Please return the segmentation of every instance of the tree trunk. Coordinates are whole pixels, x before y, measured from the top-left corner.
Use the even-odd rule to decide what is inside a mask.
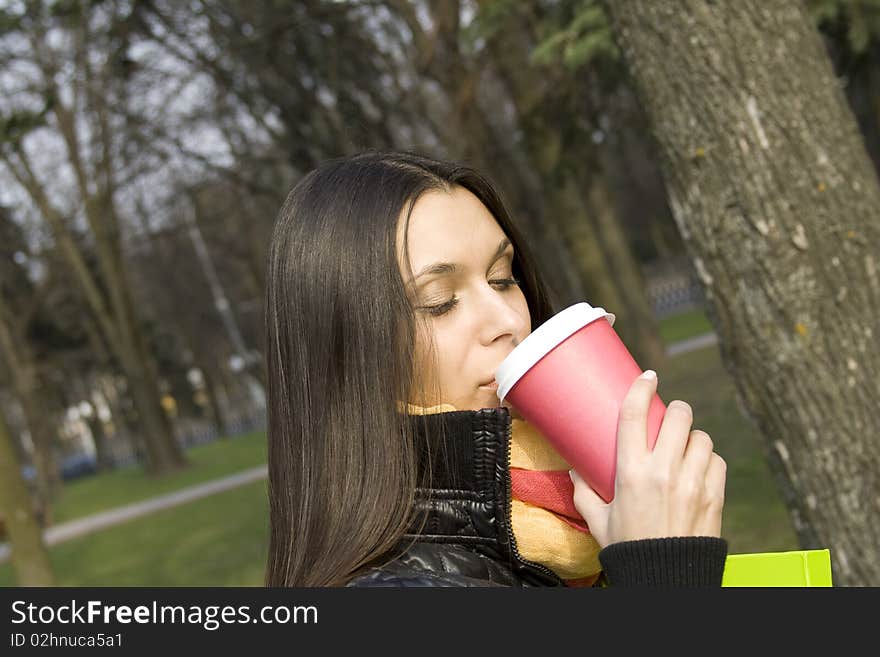
[[[41,408],[39,388],[32,386],[29,391],[21,390],[17,395],[32,439],[34,468],[36,472],[37,492],[40,502],[42,524],[47,527],[53,523],[53,507],[61,488],[62,481],[58,463],[54,456],[52,420],[45,408]]]
[[[550,196],[552,218],[548,220],[559,223],[568,247],[572,251],[587,293],[586,301],[593,306],[600,306],[616,315],[615,329],[628,348],[632,350],[635,358],[640,360],[637,350],[637,337],[633,323],[627,320],[627,310],[619,289],[612,279],[608,268],[608,264],[595,238],[595,233],[589,214],[583,202],[583,194],[571,177],[567,177]]]
[[[619,0],[605,3],[617,38],[660,146],[663,172],[675,219],[706,293],[709,315],[719,339],[723,360],[736,385],[743,406],[765,438],[768,457],[803,548],[829,548],[837,585],[880,585],[880,378],[880,352],[876,347],[880,324],[880,281],[878,277],[880,185],[821,40],[800,3]]]
[[[51,421],[46,411],[40,409],[40,398],[41,388],[35,360],[32,350],[13,325],[13,317],[0,298],[0,357],[6,364],[16,398],[21,408],[33,448],[32,456],[36,482],[36,493],[42,513],[42,521],[46,524],[51,524],[53,502],[60,487],[61,478],[52,450],[53,445]]]
[[[126,377],[128,391],[135,405],[139,422],[137,427],[142,438],[147,458],[147,472],[157,475],[172,471],[187,466],[187,461],[176,439],[173,427],[161,404],[157,377],[149,355],[135,345],[127,345],[120,358]]]
[[[4,417],[0,412],[0,519],[4,525],[11,551],[11,560],[18,586],[54,586],[55,584],[49,557],[42,536],[42,529],[34,512],[33,501],[21,474],[21,468],[12,443],[12,439]]]
[[[96,452],[96,458],[97,470],[101,472],[113,469],[114,462],[110,446],[108,437],[105,432],[104,425],[97,413],[93,413],[87,420],[88,426],[93,438]]]
[[[62,214],[52,202],[47,190],[35,175],[26,155],[19,144],[16,152],[24,168],[23,184],[52,227],[54,237],[65,246],[64,251],[106,343],[114,353],[127,379],[140,421],[140,427],[148,458],[147,471],[156,475],[188,465],[187,461],[173,434],[173,430],[161,406],[156,372],[134,304],[122,236],[122,223],[116,201],[118,168],[120,164],[114,144],[123,138],[112,123],[106,97],[96,91],[104,85],[111,86],[121,82],[107,65],[96,64],[86,53],[88,48],[93,47],[90,16],[83,5],[79,20],[70,32],[75,49],[73,59],[77,91],[85,101],[82,107],[62,101],[54,80],[55,53],[47,49],[39,37],[45,26],[38,23],[30,37],[49,92],[54,95],[51,107],[58,131],[66,147],[66,153],[88,228],[94,242],[94,252],[101,279],[89,270]],[[83,148],[79,109],[87,118],[96,138],[96,151]],[[91,160],[93,175],[89,174]]]
[[[227,417],[226,410],[220,398],[217,376],[210,368],[204,366],[204,363],[198,363],[202,373],[205,393],[208,401],[209,409],[220,437],[228,437],[230,430],[230,424]]]
[[[669,243],[668,239],[661,223],[655,220],[648,223],[648,229],[651,237],[651,241],[656,248],[658,261],[667,261],[675,256],[676,252]]]
[[[82,325],[88,337],[92,352],[98,357],[102,373],[92,378],[89,384],[95,386],[106,401],[111,417],[113,429],[110,435],[104,434],[104,458],[110,468],[116,466],[117,460],[121,457],[120,444],[125,443],[129,446],[139,462],[146,462],[144,441],[138,430],[137,424],[127,412],[119,397],[120,389],[110,382],[114,375],[120,371],[119,359],[114,357],[98,324],[92,316],[87,315],[82,318]],[[112,373],[109,378],[106,373]],[[87,394],[83,389],[82,394]]]
[[[632,283],[632,279],[618,281],[607,250],[597,237],[598,229],[593,209],[585,204],[585,195],[572,177],[566,176],[561,185],[557,185],[550,197],[552,217],[548,221],[557,222],[563,232],[568,248],[572,251],[586,290],[586,299],[592,306],[600,306],[616,315],[614,328],[637,362],[645,368],[665,361],[665,349],[660,356],[656,350],[664,348],[651,335],[651,327],[657,325],[652,316],[649,322],[640,320],[634,312],[632,296],[627,297],[624,292],[627,285]],[[607,217],[603,221],[612,220]]]
[[[75,385],[71,386],[81,398],[86,399],[92,406],[94,410],[85,420],[92,436],[96,454],[96,465],[99,472],[111,470],[114,465],[112,446],[103,421],[100,416],[99,407],[95,400],[95,392],[96,384],[95,377],[88,375],[78,375],[74,374],[71,378],[75,381]]]
[[[665,344],[660,335],[659,326],[645,292],[647,287],[636,259],[623,231],[609,192],[607,180],[602,172],[597,170],[592,177],[587,196],[590,210],[590,217],[595,227],[594,233],[605,257],[612,280],[619,290],[625,313],[625,318],[630,327],[619,326],[618,331],[628,330],[631,336],[631,351],[642,369],[664,370],[667,359]]]
[[[138,428],[138,419],[134,416],[136,412],[126,380],[125,387],[121,388],[111,381],[113,377],[105,377],[100,378],[98,384],[109,408],[112,419],[112,448],[114,465],[124,458],[128,449],[138,463],[147,463],[146,447]]]

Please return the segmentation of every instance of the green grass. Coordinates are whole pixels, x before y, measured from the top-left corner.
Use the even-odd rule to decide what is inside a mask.
[[[54,524],[59,523],[174,491],[192,485],[208,481],[266,463],[267,459],[266,437],[264,431],[236,436],[191,448],[185,452],[191,464],[188,468],[157,477],[149,476],[141,466],[135,465],[108,472],[73,480],[64,486],[54,508]]]
[[[659,321],[659,328],[662,339],[667,344],[714,331],[713,327],[702,310],[696,309],[664,318]]]
[[[268,542],[268,505],[265,481],[258,481],[173,508],[160,511],[96,533],[58,544],[49,551],[58,586],[262,586]],[[10,564],[0,564],[0,586],[15,586]]]
[[[795,533],[763,455],[763,440],[751,423],[739,413],[733,383],[723,370],[717,346],[711,346],[671,358],[664,371],[659,372],[658,394],[667,406],[673,399],[682,399],[692,406],[694,413],[693,428],[702,429],[712,437],[716,451],[724,458],[728,466],[722,535],[729,541],[729,553],[799,550]]]

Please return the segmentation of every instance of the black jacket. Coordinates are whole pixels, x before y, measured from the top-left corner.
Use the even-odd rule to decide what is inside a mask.
[[[507,407],[496,407],[472,411],[457,411],[420,416],[409,416],[415,431],[433,446],[431,459],[421,454],[420,468],[431,468],[432,477],[431,502],[425,490],[419,490],[416,497],[416,518],[394,554],[402,556],[384,560],[355,575],[348,587],[471,586],[565,586],[564,582],[546,566],[523,559],[517,551],[511,525],[511,502],[510,457],[511,417]],[[727,542],[720,538],[690,537],[634,541],[611,544],[601,551],[599,557],[604,573],[599,583],[606,585],[634,585],[641,584],[707,586],[720,586],[727,550]],[[441,453],[439,437],[443,428],[447,434],[446,450]],[[416,533],[420,519],[427,516],[423,531]]]

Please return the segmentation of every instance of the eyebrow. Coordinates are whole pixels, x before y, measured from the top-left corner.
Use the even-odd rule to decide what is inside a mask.
[[[445,262],[438,262],[425,267],[415,276],[411,279],[410,284],[415,283],[416,280],[427,275],[446,275],[454,273],[458,270],[455,263]],[[490,263],[493,263],[501,257],[506,249],[511,243],[508,237],[504,237],[500,242],[490,260]]]

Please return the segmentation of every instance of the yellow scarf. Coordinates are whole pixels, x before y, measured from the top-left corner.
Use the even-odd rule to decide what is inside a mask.
[[[524,559],[542,564],[553,571],[570,586],[590,586],[598,579],[601,569],[598,555],[601,548],[591,534],[578,530],[566,522],[558,515],[542,507],[514,498],[512,500],[512,527],[517,550]],[[571,467],[536,429],[523,419],[513,418],[510,451],[510,468],[541,471],[568,471]],[[436,406],[424,407],[407,404],[407,412],[411,414],[428,414],[448,412],[457,410],[453,405],[444,403]]]

